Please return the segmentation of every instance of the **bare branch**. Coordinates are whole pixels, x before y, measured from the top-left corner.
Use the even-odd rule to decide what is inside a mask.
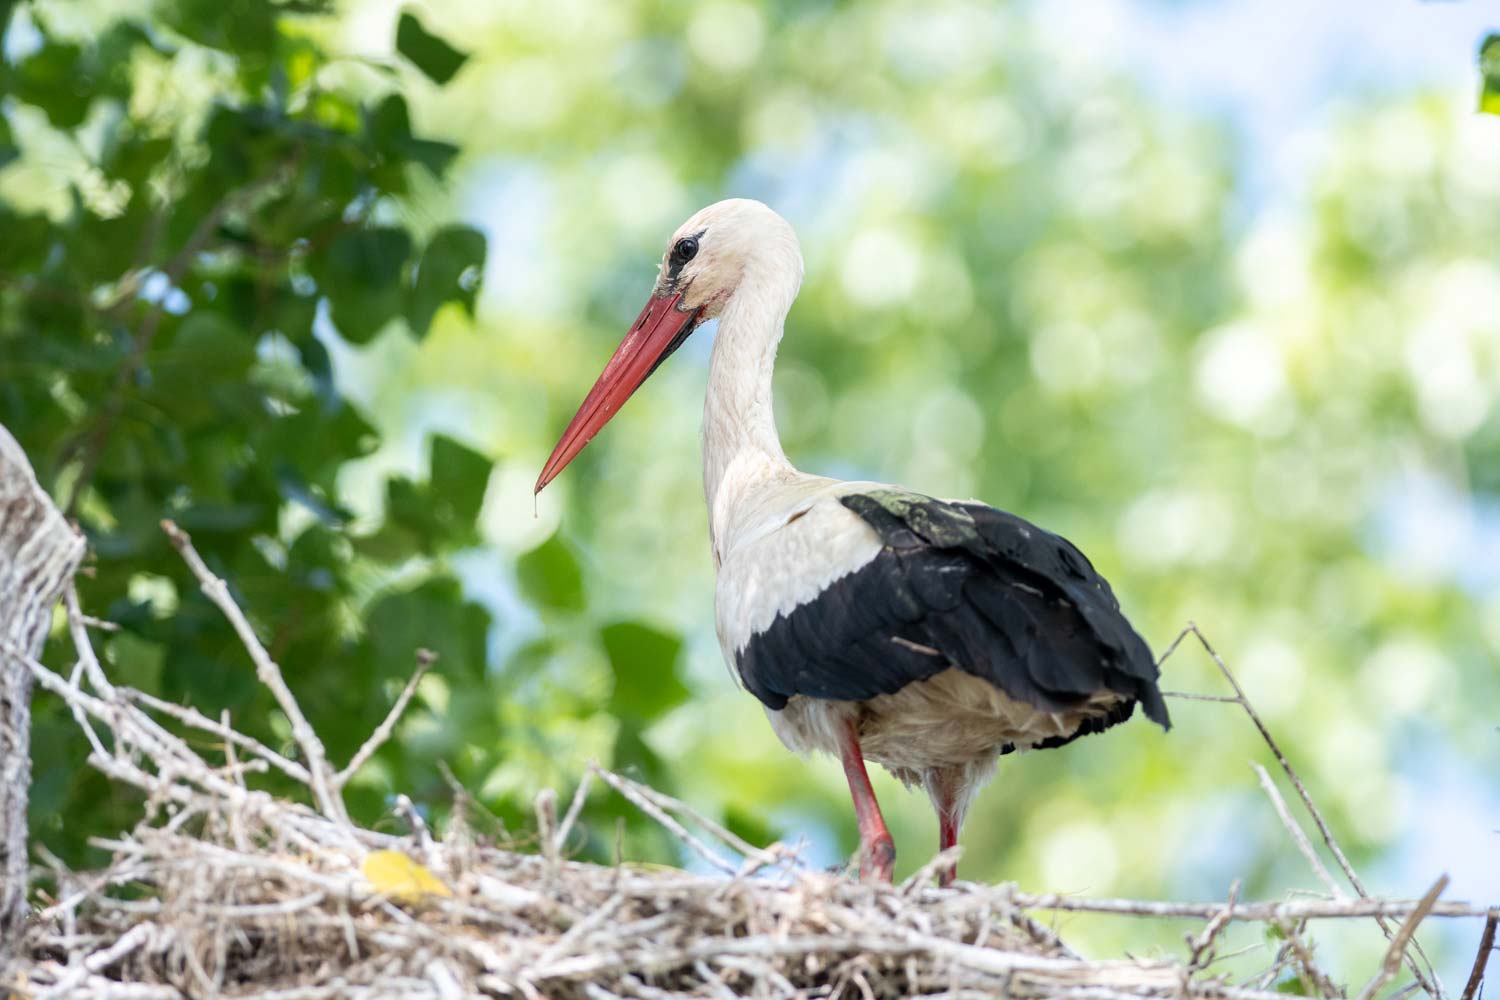
[[[1285,802],[1276,788],[1265,769],[1258,764],[1252,764],[1261,785],[1271,802],[1279,818],[1313,871],[1335,898],[1343,898],[1345,895],[1316,854],[1311,844],[1302,830],[1291,817]]]
[[[1218,936],[1231,923],[1233,911],[1241,890],[1241,881],[1235,880],[1231,885],[1225,907],[1211,918],[1202,931],[1196,938],[1188,936],[1189,951],[1188,974],[1207,968],[1214,960],[1214,943]]]
[[[419,649],[416,654],[417,666],[385,718],[354,755],[344,769],[333,776],[332,783],[335,791],[341,791],[346,784],[390,737],[397,722],[403,715],[420,682],[437,658],[437,654],[431,650]]]
[[[675,835],[705,861],[725,874],[735,875],[736,867],[714,852],[698,838],[691,833],[648,797],[642,793],[638,784],[596,765],[590,765],[590,770],[602,780]]]
[[[223,739],[227,745],[233,745],[249,751],[300,783],[307,784],[311,781],[309,773],[302,765],[283,756],[257,740],[239,732],[226,723],[210,719],[193,708],[172,703],[132,688],[119,688],[118,692],[122,698],[145,706],[175,719],[184,724]]]
[[[1486,919],[1477,954],[1469,977],[1460,1000],[1475,1000],[1485,976],[1486,969],[1491,952],[1494,950],[1497,926],[1500,921],[1500,915],[1492,913]]]
[[[1375,976],[1370,980],[1358,996],[1356,1000],[1373,1000],[1376,994],[1399,970],[1418,925],[1431,912],[1438,899],[1449,883],[1449,878],[1445,873],[1434,883],[1405,920],[1391,941],[1381,965]]]
[[[1300,777],[1274,738],[1223,659],[1194,622],[1189,622],[1173,641],[1157,663],[1165,662],[1189,633],[1196,638],[1234,691],[1234,701],[1245,711],[1295,789],[1343,873],[1360,898],[1368,897],[1368,893],[1311,797]],[[1410,954],[1405,955],[1407,963],[1422,988],[1437,1000],[1443,1000],[1444,995],[1439,981],[1419,942],[1413,941],[1412,947],[1427,968],[1425,973]],[[1388,940],[1393,939],[1393,929],[1385,919],[1377,917],[1376,922]]]
[[[581,777],[567,811],[559,826],[554,841],[553,853],[560,854],[565,849],[567,839],[584,806],[593,777],[593,770],[586,770]]]
[[[1241,922],[1274,922],[1279,919],[1303,920],[1316,919],[1403,919],[1418,907],[1420,900],[1367,897],[1336,900],[1313,899],[1296,901],[1240,903],[1228,909],[1229,919]],[[1046,894],[1017,893],[1012,896],[1016,905],[1024,909],[1103,914],[1153,919],[1166,918],[1209,920],[1226,911],[1224,904],[1099,898],[1083,898]],[[1500,913],[1500,904],[1478,905],[1461,902],[1438,902],[1431,909],[1430,916],[1461,918],[1484,917]]]
[[[338,786],[321,740],[309,723],[285,681],[278,666],[270,656],[242,611],[232,598],[227,583],[212,573],[193,546],[190,537],[173,522],[164,519],[161,527],[199,582],[204,593],[224,614],[252,659],[259,679],[271,692],[290,723],[293,737],[303,752],[310,778],[309,784],[320,811],[330,818],[347,824],[348,816],[337,790]]]

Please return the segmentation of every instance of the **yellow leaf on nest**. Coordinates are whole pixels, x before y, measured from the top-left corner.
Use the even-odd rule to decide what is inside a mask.
[[[418,902],[425,896],[452,897],[452,892],[447,885],[435,876],[425,867],[398,851],[376,850],[367,855],[361,867],[362,873],[378,893],[406,902]]]

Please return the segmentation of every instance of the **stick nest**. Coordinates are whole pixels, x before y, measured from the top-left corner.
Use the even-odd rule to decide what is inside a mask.
[[[110,683],[89,643],[90,620],[68,594],[68,622],[79,660],[69,674],[58,673],[7,646],[41,685],[66,701],[91,749],[91,766],[147,794],[146,815],[132,832],[98,844],[114,854],[104,870],[77,874],[52,861],[52,885],[1,985],[29,998],[361,997],[684,998],[1056,997],[1083,1000],[1202,998],[1285,1000],[1276,985],[1294,977],[1306,994],[1329,998],[1349,995],[1317,962],[1303,931],[1309,918],[1344,917],[1380,920],[1391,949],[1357,999],[1369,1000],[1407,967],[1419,988],[1442,994],[1412,935],[1425,915],[1491,915],[1495,911],[1438,901],[1442,881],[1420,901],[1381,900],[1331,887],[1327,897],[1268,903],[1182,904],[1024,896],[1010,886],[932,885],[941,856],[900,886],[862,885],[847,875],[805,870],[793,850],[748,845],[685,805],[619,775],[593,767],[561,820],[551,792],[537,798],[538,852],[522,853],[477,843],[459,810],[439,840],[408,801],[397,801],[410,833],[400,837],[362,828],[349,820],[340,795],[346,782],[390,734],[431,658],[424,657],[387,719],[346,766],[337,770],[223,581],[210,573],[183,533],[168,523],[166,532],[242,639],[257,672],[290,719],[299,754],[292,760],[218,720]],[[595,778],[670,830],[711,874],[627,864],[609,867],[566,861],[560,852]],[[1182,958],[1094,960],[1081,957],[1028,911],[1067,909],[1196,921]],[[1214,969],[1220,934],[1235,919],[1275,923],[1283,942],[1264,971],[1235,983]],[[285,801],[255,788],[254,776],[274,768],[307,788],[307,802]],[[215,738],[213,760],[200,751],[203,733]],[[1308,808],[1312,801],[1277,752]]]

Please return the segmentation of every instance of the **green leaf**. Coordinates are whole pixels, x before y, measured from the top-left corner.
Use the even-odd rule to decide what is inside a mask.
[[[255,404],[251,400],[257,395],[245,379],[256,356],[253,342],[230,318],[219,313],[200,309],[191,312],[171,334],[160,339],[150,358],[148,391],[144,395],[148,402],[181,426],[194,426]]]
[[[19,150],[15,145],[11,129],[8,120],[0,113],[0,169],[19,156]]]
[[[376,156],[387,164],[387,169],[376,175],[383,185],[392,190],[402,190],[403,183],[399,173],[392,173],[392,166],[397,171],[404,170],[409,162],[419,163],[435,176],[441,176],[458,152],[457,147],[448,143],[414,137],[411,132],[408,109],[403,96],[394,93],[389,95],[372,110],[366,113],[366,136]]]
[[[687,700],[692,693],[677,675],[677,663],[682,645],[680,638],[635,621],[609,625],[601,631],[601,638],[616,680],[608,708],[614,715],[643,721],[654,720]]]
[[[81,124],[86,115],[94,93],[81,66],[83,51],[79,46],[49,41],[15,67],[11,83],[16,97],[41,109],[54,127],[69,129]]]
[[[429,487],[435,504],[441,505],[443,518],[462,526],[471,527],[478,516],[485,496],[492,465],[487,457],[446,436],[436,435],[433,439],[430,466]]]
[[[398,52],[409,60],[425,75],[438,84],[446,84],[457,72],[467,59],[467,55],[451,46],[442,39],[428,32],[414,14],[403,11],[398,22],[396,42]]]
[[[544,608],[580,612],[585,605],[581,568],[567,544],[556,534],[547,541],[518,560],[516,570],[521,589],[528,599]]]
[[[407,315],[412,332],[419,340],[425,336],[435,313],[446,301],[460,301],[472,318],[475,299],[486,255],[486,241],[484,235],[475,229],[463,226],[450,226],[439,230],[434,234],[424,251],[418,267]]]
[[[56,234],[48,219],[43,215],[16,215],[6,206],[0,205],[0,230],[6,235],[0,241],[0,274],[33,275],[41,271],[51,248]]]
[[[264,56],[268,54],[276,37],[275,17],[277,6],[264,0],[177,0],[171,4],[161,5],[161,13],[164,20],[184,36],[204,46],[242,55]]]
[[[1479,103],[1479,110],[1484,113],[1500,115],[1500,34],[1491,34],[1485,40],[1480,48],[1479,64],[1482,77],[1482,88]]]
[[[488,458],[447,437],[434,436],[429,476],[427,483],[417,483],[403,477],[392,478],[387,484],[386,520],[380,531],[360,541],[359,550],[371,558],[387,562],[397,562],[416,555],[435,555],[441,550],[474,545],[479,539],[476,522],[488,484],[492,464]]]
[[[486,658],[486,645],[490,616],[481,606],[465,600],[458,581],[440,576],[412,589],[384,596],[370,607],[367,617],[369,631],[361,648],[375,668],[375,678],[407,678],[415,666],[416,651],[424,647],[437,653],[439,658],[435,668],[454,681],[468,683],[483,675]]]
[[[1276,984],[1275,992],[1283,994],[1298,996],[1309,996],[1307,986],[1300,976],[1290,975]]]
[[[412,250],[412,240],[406,230],[392,227],[373,227],[344,232],[334,239],[326,249],[309,260],[309,268],[320,289],[329,299],[334,324],[346,338],[356,343],[364,343],[374,337],[400,311],[403,301],[402,273]]]
[[[165,651],[160,644],[146,640],[128,631],[121,631],[111,637],[106,647],[111,679],[114,683],[150,693],[155,693],[161,690],[161,674]]]

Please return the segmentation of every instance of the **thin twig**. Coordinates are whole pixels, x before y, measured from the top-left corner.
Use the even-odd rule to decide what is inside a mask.
[[[649,786],[617,775],[623,781],[629,782],[636,790],[666,811],[685,817],[689,821],[703,828],[724,844],[744,856],[758,861],[763,865],[773,865],[783,860],[771,852],[749,843],[727,828],[680,800],[667,795]]]
[[[1158,662],[1164,662],[1190,632],[1199,642],[1235,693],[1234,701],[1245,711],[1295,789],[1343,873],[1359,897],[1368,899],[1368,893],[1305,786],[1225,662],[1195,623],[1190,621],[1169,646]],[[1404,955],[1413,974],[1424,990],[1436,1000],[1443,1000],[1444,995],[1435,971],[1418,941],[1414,942],[1413,949],[1427,967],[1426,975],[1411,955]],[[1389,941],[1393,938],[1394,930],[1386,920],[1377,916],[1376,922]]]
[[[49,1000],[73,995],[73,991],[92,974],[106,968],[132,952],[151,943],[158,929],[151,923],[137,924],[109,947],[93,953],[83,960],[71,973],[50,987],[35,994],[36,1000]]]
[[[1225,907],[1207,922],[1202,932],[1195,938],[1190,935],[1188,941],[1190,951],[1187,969],[1188,975],[1208,967],[1214,960],[1214,943],[1219,935],[1231,922],[1233,909],[1238,900],[1241,889],[1241,882],[1237,878],[1231,885]]]
[[[1356,1000],[1371,1000],[1376,994],[1399,970],[1418,925],[1432,910],[1438,899],[1449,883],[1449,877],[1445,874],[1438,878],[1405,920],[1393,938],[1378,971],[1359,994]]]
[[[1275,926],[1281,931],[1296,962],[1298,976],[1308,993],[1328,1000],[1334,1000],[1342,994],[1320,970],[1313,956],[1313,950],[1302,937],[1302,931],[1306,926],[1305,921],[1276,921]]]
[[[609,785],[668,830],[708,863],[725,874],[734,875],[736,867],[714,852],[648,797],[642,794],[634,787],[635,783],[597,765],[590,765],[590,770]]]
[[[1307,861],[1314,873],[1329,891],[1334,898],[1344,898],[1345,894],[1340,888],[1317,855],[1305,834],[1292,818],[1285,802],[1266,771],[1261,765],[1252,763],[1252,767],[1283,825],[1291,836],[1299,851]]]
[[[1493,913],[1486,918],[1479,946],[1470,974],[1460,1000],[1475,1000],[1483,981],[1490,955],[1494,949],[1497,927],[1500,917]]]
[[[568,809],[558,828],[554,841],[553,854],[561,854],[565,847],[567,839],[585,804],[589,788],[593,779],[593,770],[585,770],[576,788]]]
[[[1229,696],[1213,695],[1190,692],[1168,691],[1160,692],[1164,697],[1196,701],[1233,704],[1239,704],[1239,699]]]
[[[391,736],[397,722],[402,716],[420,682],[437,658],[437,653],[427,649],[418,649],[416,653],[417,666],[385,717],[369,738],[365,741],[343,769],[335,774],[332,779],[333,788],[336,792],[341,790]]]
[[[251,752],[299,783],[306,784],[310,781],[310,775],[302,765],[289,759],[266,746],[260,741],[239,732],[226,723],[210,719],[193,708],[169,702],[133,688],[118,688],[120,696],[171,717],[187,725],[223,739],[227,745],[234,745]]]
[[[347,825],[348,816],[341,798],[322,742],[306,718],[284,679],[279,667],[269,655],[243,612],[232,598],[227,583],[211,571],[193,546],[187,533],[170,520],[162,520],[162,529],[200,583],[202,591],[225,615],[254,663],[258,678],[270,690],[291,725],[292,734],[304,754],[310,779],[309,784],[320,811],[329,818]]]
[[[1240,922],[1273,922],[1279,919],[1403,919],[1418,907],[1420,900],[1367,897],[1337,900],[1317,899],[1299,901],[1238,903],[1229,911],[1230,919]],[[1151,901],[1111,898],[1085,898],[1015,892],[1012,897],[1016,905],[1025,909],[1102,914],[1155,919],[1164,918],[1209,920],[1225,910],[1224,904],[1168,901]],[[1429,916],[1449,918],[1472,918],[1500,914],[1500,904],[1486,906],[1460,902],[1438,902],[1431,909]]]

